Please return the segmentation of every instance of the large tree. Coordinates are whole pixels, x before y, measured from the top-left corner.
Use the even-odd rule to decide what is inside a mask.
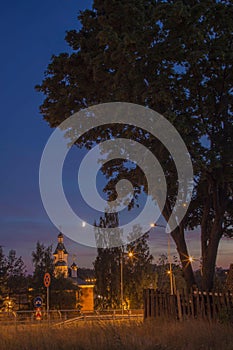
[[[47,247],[43,244],[38,241],[36,245],[36,249],[32,253],[32,261],[34,266],[33,277],[33,285],[35,289],[43,290],[44,288],[44,274],[48,272],[53,278],[54,272],[54,266],[52,252],[52,247],[51,245]]]
[[[1,288],[0,290],[0,294],[15,294],[19,292],[26,284],[26,267],[23,261],[21,256],[19,257],[16,256],[16,251],[11,249],[6,257],[1,246],[0,247],[0,284]]]
[[[20,294],[26,290],[28,286],[28,282],[26,276],[26,267],[21,257],[16,257],[16,250],[10,250],[7,256],[5,256],[2,248],[0,245],[0,302],[3,302],[3,307],[7,305],[10,297],[15,299],[18,295],[17,302],[20,309]]]
[[[233,161],[232,151],[233,143],[233,111],[232,107],[233,97],[233,74],[232,70],[233,54],[233,4],[229,1],[212,1],[169,2],[161,7],[161,13],[163,17],[163,30],[169,33],[164,44],[164,49],[167,48],[173,62],[178,62],[180,71],[175,79],[176,85],[185,92],[185,98],[182,102],[183,106],[181,110],[188,120],[195,120],[195,128],[200,130],[200,147],[192,153],[193,163],[195,167],[195,175],[196,187],[193,198],[190,224],[191,228],[198,223],[201,227],[202,261],[202,270],[203,274],[202,285],[203,289],[211,289],[213,285],[215,265],[219,242],[223,235],[232,236],[232,217]],[[177,48],[174,52],[170,51],[170,47]]]
[[[127,245],[126,250],[127,254],[124,260],[124,292],[125,298],[129,300],[129,304],[131,309],[137,309],[143,307],[143,289],[153,287],[155,287],[155,281],[152,263],[153,257],[150,252],[148,242],[149,234],[140,235],[141,231],[140,227],[136,225],[133,227],[133,231],[130,236],[131,242]],[[133,239],[136,237],[140,237],[141,238]]]
[[[27,286],[26,279],[26,267],[23,261],[21,256],[19,257],[16,256],[16,251],[14,250],[10,250],[7,257],[6,258],[7,278],[7,288],[9,293],[15,293],[20,292],[20,290],[26,286]]]
[[[64,53],[52,57],[42,84],[36,88],[47,96],[40,110],[52,127],[57,126],[63,120],[82,108],[102,102],[123,101],[137,103],[149,107],[166,116],[179,131],[187,145],[194,165],[196,186],[189,211],[185,219],[172,233],[183,268],[188,287],[195,283],[191,265],[187,264],[188,252],[184,232],[185,228],[201,227],[203,288],[212,289],[214,272],[219,241],[224,234],[231,235],[232,215],[232,137],[233,133],[232,112],[232,55],[233,7],[230,1],[207,0],[203,1],[142,1],[130,0],[114,1],[110,0],[100,1],[95,0],[92,9],[80,13],[79,19],[83,27],[78,31],[74,30],[67,32],[66,40],[72,49],[72,54]],[[129,137],[141,142],[155,154],[163,166],[169,190],[163,214],[167,221],[171,214],[177,190],[177,179],[174,163],[164,147],[141,130],[131,127],[121,127],[117,125],[108,127],[102,132],[98,129],[82,137],[77,143],[90,147],[93,143],[116,136]],[[138,168],[131,171],[118,161],[119,174],[108,167],[103,168],[111,183],[115,182],[125,174],[137,184],[137,189],[146,188],[145,182]],[[114,191],[110,191],[110,197]]]
[[[94,268],[96,280],[97,307],[108,308],[115,308],[120,307],[120,269],[121,247],[112,247],[111,236],[111,228],[116,228],[119,224],[117,215],[104,213],[106,214],[102,217],[101,217],[98,223],[95,222],[95,231],[96,239],[97,243],[104,240],[106,248],[97,248],[97,256],[94,262]],[[103,235],[101,228],[109,228],[110,234],[108,237],[104,236]]]

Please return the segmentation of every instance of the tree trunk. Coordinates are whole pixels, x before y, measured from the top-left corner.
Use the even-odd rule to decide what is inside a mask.
[[[171,233],[171,237],[172,237],[176,245],[177,252],[178,252],[182,267],[184,277],[186,284],[186,288],[189,290],[194,286],[196,285],[195,279],[193,271],[192,266],[189,261],[189,255],[187,245],[185,240],[184,231],[184,226],[181,222],[180,225],[175,228]],[[162,212],[165,219],[168,222],[172,212],[171,208],[168,202],[167,202]]]
[[[208,240],[206,240],[206,236],[207,238],[209,234],[204,231],[202,231],[201,240],[202,238],[202,289],[205,291],[210,291],[213,289],[214,283],[215,268],[218,249],[219,244],[221,236],[219,233],[220,229],[221,221],[220,219],[219,221],[215,219],[215,222],[212,227]]]
[[[202,287],[204,291],[210,291],[213,289],[214,283],[215,267],[219,243],[221,238],[223,234],[223,228],[224,214],[226,210],[227,206],[228,199],[227,190],[227,185],[221,186],[217,183],[217,180],[214,180],[213,176],[210,172],[207,177],[209,182],[206,187],[205,198],[205,204],[204,206],[201,224],[201,234],[202,256]],[[210,216],[211,210],[214,212],[214,219]]]
[[[187,289],[189,289],[195,285],[195,280],[193,272],[192,266],[189,261],[188,258],[189,257],[188,250],[185,239],[184,235],[184,231],[183,227],[179,226],[171,233],[171,235],[174,240],[176,244],[177,251],[179,255],[182,266],[182,267]]]

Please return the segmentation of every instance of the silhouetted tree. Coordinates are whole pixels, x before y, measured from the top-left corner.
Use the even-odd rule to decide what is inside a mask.
[[[52,246],[46,247],[41,243],[38,241],[36,245],[36,250],[32,252],[32,259],[34,267],[33,278],[33,285],[35,289],[44,289],[44,274],[48,272],[53,278],[54,272],[54,268],[52,252]]]
[[[120,270],[119,259],[121,252],[121,247],[112,247],[112,238],[114,239],[111,234],[111,227],[115,229],[118,225],[118,216],[114,214],[105,213],[104,217],[101,217],[99,223],[95,223],[96,228],[95,229],[96,241],[99,242],[104,240],[106,248],[97,248],[97,256],[94,262],[94,268],[96,279],[96,291],[97,297],[96,301],[98,306],[106,308],[116,308],[120,306]],[[102,234],[101,228],[109,228],[109,233],[107,237]]]
[[[123,259],[124,265],[124,272],[123,276],[124,280],[124,295],[126,300],[128,299],[130,304],[130,308],[135,308],[135,309],[143,307],[143,289],[146,288],[154,287],[154,275],[152,265],[152,261],[153,257],[150,253],[148,242],[149,237],[148,233],[140,236],[141,228],[137,226],[133,226],[133,231],[130,236],[132,242],[126,246],[126,253],[124,260]],[[135,241],[134,237],[139,237]]]
[[[10,250],[8,255],[6,258],[7,278],[7,283],[6,283],[9,293],[17,293],[21,290],[27,286],[26,277],[26,267],[22,259],[22,257],[17,258],[15,250]]]

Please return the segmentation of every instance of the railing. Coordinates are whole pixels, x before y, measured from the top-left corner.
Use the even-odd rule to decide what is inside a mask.
[[[47,314],[47,310],[42,310],[40,318],[36,317],[36,311],[32,310],[26,311],[0,312],[0,325],[23,324],[21,325],[38,324],[65,325],[69,325],[75,322],[84,321],[107,320],[112,320],[127,319],[131,320],[136,319],[143,319],[143,310],[124,310],[123,315],[121,309],[117,310],[90,311],[81,312],[76,309],[73,310],[70,309],[66,310],[50,310]]]

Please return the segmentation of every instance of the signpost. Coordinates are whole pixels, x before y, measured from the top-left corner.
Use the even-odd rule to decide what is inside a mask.
[[[40,296],[36,296],[38,297],[35,297],[34,302],[34,307],[36,308],[40,308],[42,305],[43,301],[41,297]]]
[[[35,297],[34,302],[34,306],[36,310],[35,312],[35,316],[36,320],[40,321],[42,317],[41,309],[43,301],[41,297],[40,296],[36,296],[38,297]]]
[[[36,313],[35,314],[36,320],[40,321],[42,317],[41,308],[36,308]]]
[[[47,289],[47,317],[49,313],[49,288],[51,281],[51,277],[49,273],[45,273],[44,278],[44,284]]]

